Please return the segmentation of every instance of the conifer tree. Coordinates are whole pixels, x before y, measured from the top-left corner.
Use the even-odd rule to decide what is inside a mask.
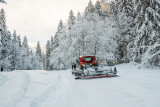
[[[117,0],[117,2],[116,0],[114,4],[112,1],[111,6],[111,18],[112,16],[117,23],[117,27],[118,25],[120,35],[117,40],[118,44],[118,48],[117,46],[118,52],[118,59],[120,62],[121,63],[130,61],[129,60],[127,56],[129,56],[129,52],[128,54],[129,49],[130,48],[134,45],[133,44],[132,42],[132,46],[131,43],[129,47],[127,50],[127,45],[132,41],[133,41],[134,35],[133,37],[134,21],[134,11],[133,2],[129,0]]]
[[[54,47],[54,40],[52,35],[51,37],[51,41],[50,39],[51,47],[51,53],[53,51]]]
[[[135,61],[141,63],[145,65],[151,66],[152,65],[156,66],[160,63],[160,59],[158,57],[160,54],[159,49],[160,51],[160,39],[158,35],[160,35],[160,2],[157,0],[145,0],[147,1],[140,0],[136,0],[136,32],[137,36],[136,36],[134,44],[135,44],[136,54],[135,54],[136,56]]]
[[[7,4],[5,0],[0,0],[0,3],[6,3]]]
[[[1,9],[0,14],[0,22],[1,28],[6,29],[6,21],[4,9]]]
[[[50,70],[50,60],[49,57],[50,59],[51,50],[50,45],[50,41],[47,41],[46,48],[46,69],[49,70]]]
[[[43,52],[42,56],[43,64],[43,68],[46,69],[46,58],[44,52]]]
[[[17,41],[20,48],[22,44],[21,45],[21,40],[20,36],[21,35],[17,36]]]
[[[51,43],[50,41],[51,45],[51,51],[52,51],[58,47],[59,47],[59,35],[61,32],[63,28],[64,27],[63,22],[64,21],[60,20],[58,25],[56,35],[55,33],[54,40],[52,36],[51,38]]]
[[[60,20],[57,28],[58,31],[62,29],[63,27],[63,22],[64,21]],[[73,14],[72,11],[71,13]],[[74,21],[73,24],[75,23]],[[72,19],[71,18],[71,20],[72,20]]]
[[[115,2],[112,1],[110,4],[110,15],[112,18],[116,18],[115,17],[117,14],[117,10]]]
[[[75,17],[73,12],[72,9],[69,13],[68,22],[67,21],[68,25],[68,29],[70,29],[70,31],[72,27],[75,23],[76,18]],[[60,21],[59,26],[58,28],[62,26],[62,21]]]
[[[24,54],[28,55],[29,53],[29,48],[27,38],[25,35],[24,37],[22,46],[24,50],[24,52],[27,52]]]
[[[89,14],[94,12],[95,10],[94,6],[91,0],[90,0],[87,7],[86,6],[85,12],[85,16],[89,15]]]
[[[104,14],[102,12],[102,8],[100,2],[98,0],[95,5],[95,14],[96,12],[98,16],[99,15],[102,19],[104,16],[103,17]]]
[[[42,62],[42,54],[40,44],[38,40],[36,50],[36,56],[37,56],[39,61]]]
[[[82,21],[82,17],[80,13],[80,12],[77,13],[77,17],[76,21],[79,22],[81,19]]]
[[[42,52],[39,41],[37,43],[36,51],[36,55],[35,62],[37,67],[34,69],[43,69],[43,59]],[[34,54],[30,54],[32,55]],[[31,57],[32,57],[33,56],[31,56]]]
[[[22,48],[21,52],[22,56],[22,69],[26,70],[29,69],[30,69],[29,66],[30,63],[29,62],[28,55],[29,57],[29,50],[27,38],[28,37],[24,36],[22,47],[21,50]]]
[[[13,60],[13,64],[12,65],[14,69],[16,69],[17,59],[16,57],[18,56],[17,53],[18,50],[17,37],[16,31],[14,30],[12,43],[13,47],[12,46],[13,50],[12,54]]]
[[[0,41],[1,39],[0,44],[0,51],[1,49],[0,53],[1,57],[0,55],[0,67],[3,67],[5,71],[6,70],[11,70],[12,68],[12,56],[11,54],[12,50],[12,46],[11,42],[12,44],[11,38],[11,34],[7,31],[6,26],[6,24],[5,13],[3,9],[1,9],[0,14]]]

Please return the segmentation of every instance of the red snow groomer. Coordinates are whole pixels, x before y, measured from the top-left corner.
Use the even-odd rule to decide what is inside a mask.
[[[115,66],[113,70],[113,68],[114,64],[111,62],[107,62],[107,66],[100,67],[99,64],[98,58],[97,60],[95,56],[81,56],[83,57],[79,57],[76,61],[77,65],[79,65],[79,69],[72,71],[72,74],[74,74],[76,78],[74,79],[87,79],[100,78],[109,77],[113,77],[118,76],[116,75],[117,71],[116,67]]]
[[[77,63],[79,63],[80,67],[79,65],[80,69],[84,70],[83,69],[85,68],[92,67],[94,66],[94,67],[98,66],[98,59],[97,61],[95,56],[81,56],[83,57],[79,57],[79,60],[78,58]]]

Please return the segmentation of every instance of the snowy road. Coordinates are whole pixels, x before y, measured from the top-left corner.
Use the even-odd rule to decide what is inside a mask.
[[[128,64],[124,64],[117,67],[118,71],[118,75],[121,77],[107,78],[98,79],[84,80],[75,80],[74,77],[69,70],[63,71],[55,71],[51,72],[43,71],[25,71],[3,72],[0,73],[0,107],[108,107],[160,107],[160,70],[156,69],[135,69],[137,68]]]

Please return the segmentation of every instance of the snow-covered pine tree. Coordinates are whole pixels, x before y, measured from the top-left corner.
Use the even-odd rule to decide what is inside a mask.
[[[61,33],[63,28],[64,28],[63,22],[64,21],[60,20],[58,25],[56,34],[55,35],[53,40],[51,36],[51,51],[52,51],[58,47],[59,47],[59,34]]]
[[[28,70],[38,70],[42,69],[41,66],[42,65],[39,61],[36,55],[34,55],[32,51],[29,51],[29,54],[27,58],[29,62],[28,65]]]
[[[17,41],[20,48],[22,44],[21,45],[21,40],[20,36],[21,35],[17,36]]]
[[[119,62],[119,63],[128,62],[130,61],[128,60],[130,60],[128,56],[129,56],[131,55],[127,52],[130,51],[130,48],[133,47],[133,42],[132,45],[128,46],[128,49],[127,46],[128,44],[133,41],[134,36],[133,36],[134,20],[134,6],[132,1],[130,0],[117,0],[114,4],[112,1],[111,6],[111,17],[114,17],[114,19],[117,23],[117,25],[119,29],[120,36],[117,38],[118,44],[118,48],[117,46],[118,52],[118,57],[117,55]]]
[[[137,35],[134,44],[135,44],[136,56],[135,61],[144,65],[151,66],[159,66],[160,64],[160,57],[159,59],[160,51],[160,15],[160,4],[159,0],[145,0],[147,1],[140,0],[136,0],[136,20],[136,33]]]
[[[38,40],[36,50],[36,56],[37,56],[39,61],[42,61],[42,54],[40,44]]]
[[[12,44],[11,35],[8,31],[7,32],[6,25],[5,13],[3,9],[1,9],[0,16],[0,41],[1,39],[0,44],[0,51],[1,49],[0,53],[1,57],[0,55],[0,69],[2,66],[4,70],[12,70],[12,56],[11,54],[12,50],[12,46],[11,42]]]
[[[14,64],[15,62],[15,67],[12,68],[19,70],[20,70],[24,69],[22,67],[22,62],[23,58],[22,60],[23,55],[22,50],[21,51],[22,47],[20,35],[18,36],[16,35],[16,31],[14,31],[13,36],[14,34],[12,42],[13,46],[13,56],[14,58],[12,59],[16,59],[15,60]]]
[[[6,30],[6,21],[4,9],[1,9],[0,14],[0,29],[2,30]]]
[[[95,13],[97,13],[97,14],[100,18],[104,20],[107,16],[108,12],[108,10],[106,9],[102,10],[102,5],[101,7],[102,3],[101,5],[100,1],[97,1],[95,4]]]
[[[36,59],[38,63],[37,69],[43,69],[43,62],[41,61],[43,61],[41,48],[40,45],[39,41],[37,42],[36,53]]]
[[[50,59],[51,50],[50,45],[50,41],[47,41],[46,48],[46,70],[50,70],[51,69],[50,64],[50,60],[49,57]]]
[[[90,0],[87,7],[86,8],[84,13],[86,17],[87,16],[91,14],[89,13],[93,13],[95,10],[94,6],[91,0]]]
[[[51,53],[53,51],[54,47],[54,40],[52,35],[51,37],[51,41],[50,39],[51,47]]]
[[[67,52],[69,47],[71,47],[68,45],[72,43],[67,41],[71,41],[71,38],[70,40],[66,34],[67,29],[68,31],[68,27],[65,27],[61,19],[58,25],[57,31],[53,40],[54,41],[53,50],[51,52],[51,56],[49,57],[52,57],[48,60],[50,60],[50,68],[51,70],[55,69],[59,70],[57,69],[61,69],[59,65],[61,65],[61,63],[63,63],[63,67],[65,67],[65,66],[62,60],[66,60],[67,59],[63,58],[67,56],[63,54],[65,53],[66,54],[65,52]],[[71,31],[70,29],[69,31]]]
[[[28,58],[29,54],[29,48],[27,38],[28,37],[24,36],[23,42],[21,50],[22,58],[22,65],[23,67],[21,68],[25,70],[30,69],[32,68],[29,68],[30,62]]]
[[[12,50],[12,45],[11,36],[9,32],[5,30],[4,32],[3,30],[3,34],[1,40],[2,45],[1,58],[1,66],[5,67],[4,68],[4,70],[12,70],[12,52],[11,54]]]
[[[76,17],[75,17],[73,12],[72,9],[69,13],[69,15],[67,23],[68,25],[68,29],[70,29],[70,31],[72,27],[75,23]],[[60,25],[62,23],[59,23],[59,24],[61,28],[62,25]]]
[[[78,12],[77,15],[76,23],[75,27],[76,29],[75,30],[75,34],[77,38],[77,39],[74,46],[75,50],[77,54],[77,58],[79,56],[81,56],[82,50],[83,49],[85,49],[81,46],[84,46],[84,42],[83,39],[84,39],[82,30],[83,28],[83,20],[80,12]]]
[[[6,4],[8,3],[4,0],[0,0],[0,3],[6,3]]]
[[[80,12],[77,13],[76,21],[79,22],[82,20],[82,17]]]
[[[95,13],[97,13],[101,18],[103,16],[102,12],[102,8],[100,2],[98,0],[95,4]]]
[[[16,64],[17,66],[18,61],[17,60],[18,55],[19,56],[17,52],[18,52],[19,46],[17,39],[17,35],[15,29],[13,34],[12,47],[13,45],[12,49],[13,47],[12,56],[12,60],[13,58],[12,65],[13,69],[17,69]]]
[[[3,57],[3,50],[2,52],[3,49],[2,39],[3,40],[2,38],[4,33],[3,32],[2,21],[3,23],[2,18],[2,13],[0,11],[0,70],[2,68],[3,70],[3,65],[2,61]]]
[[[63,26],[63,22],[64,21],[60,20],[57,28],[58,31],[62,29],[64,25]],[[74,24],[76,22],[71,23]],[[71,14],[73,15],[72,11]],[[71,18],[70,22],[72,20]]]
[[[43,51],[42,57],[43,59],[42,58],[43,62],[43,67],[45,70],[46,66],[46,56]]]
[[[112,1],[110,4],[110,15],[111,17],[115,17],[116,12],[117,10],[116,9],[115,2]]]
[[[22,47],[24,48],[23,52],[25,53],[25,56],[27,56],[29,52],[29,48],[27,38],[28,37],[24,36]]]

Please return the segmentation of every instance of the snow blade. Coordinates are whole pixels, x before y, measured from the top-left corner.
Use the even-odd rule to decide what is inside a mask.
[[[104,75],[100,75],[102,76],[97,76],[89,77],[85,77],[85,79],[90,79],[101,78],[105,78],[112,77],[116,77],[118,75],[110,75],[106,76]]]
[[[104,75],[100,75],[98,76],[90,76],[82,77],[78,77],[74,78],[77,80],[78,79],[92,79],[101,78],[105,78],[118,77],[118,75],[107,75],[109,76]]]

